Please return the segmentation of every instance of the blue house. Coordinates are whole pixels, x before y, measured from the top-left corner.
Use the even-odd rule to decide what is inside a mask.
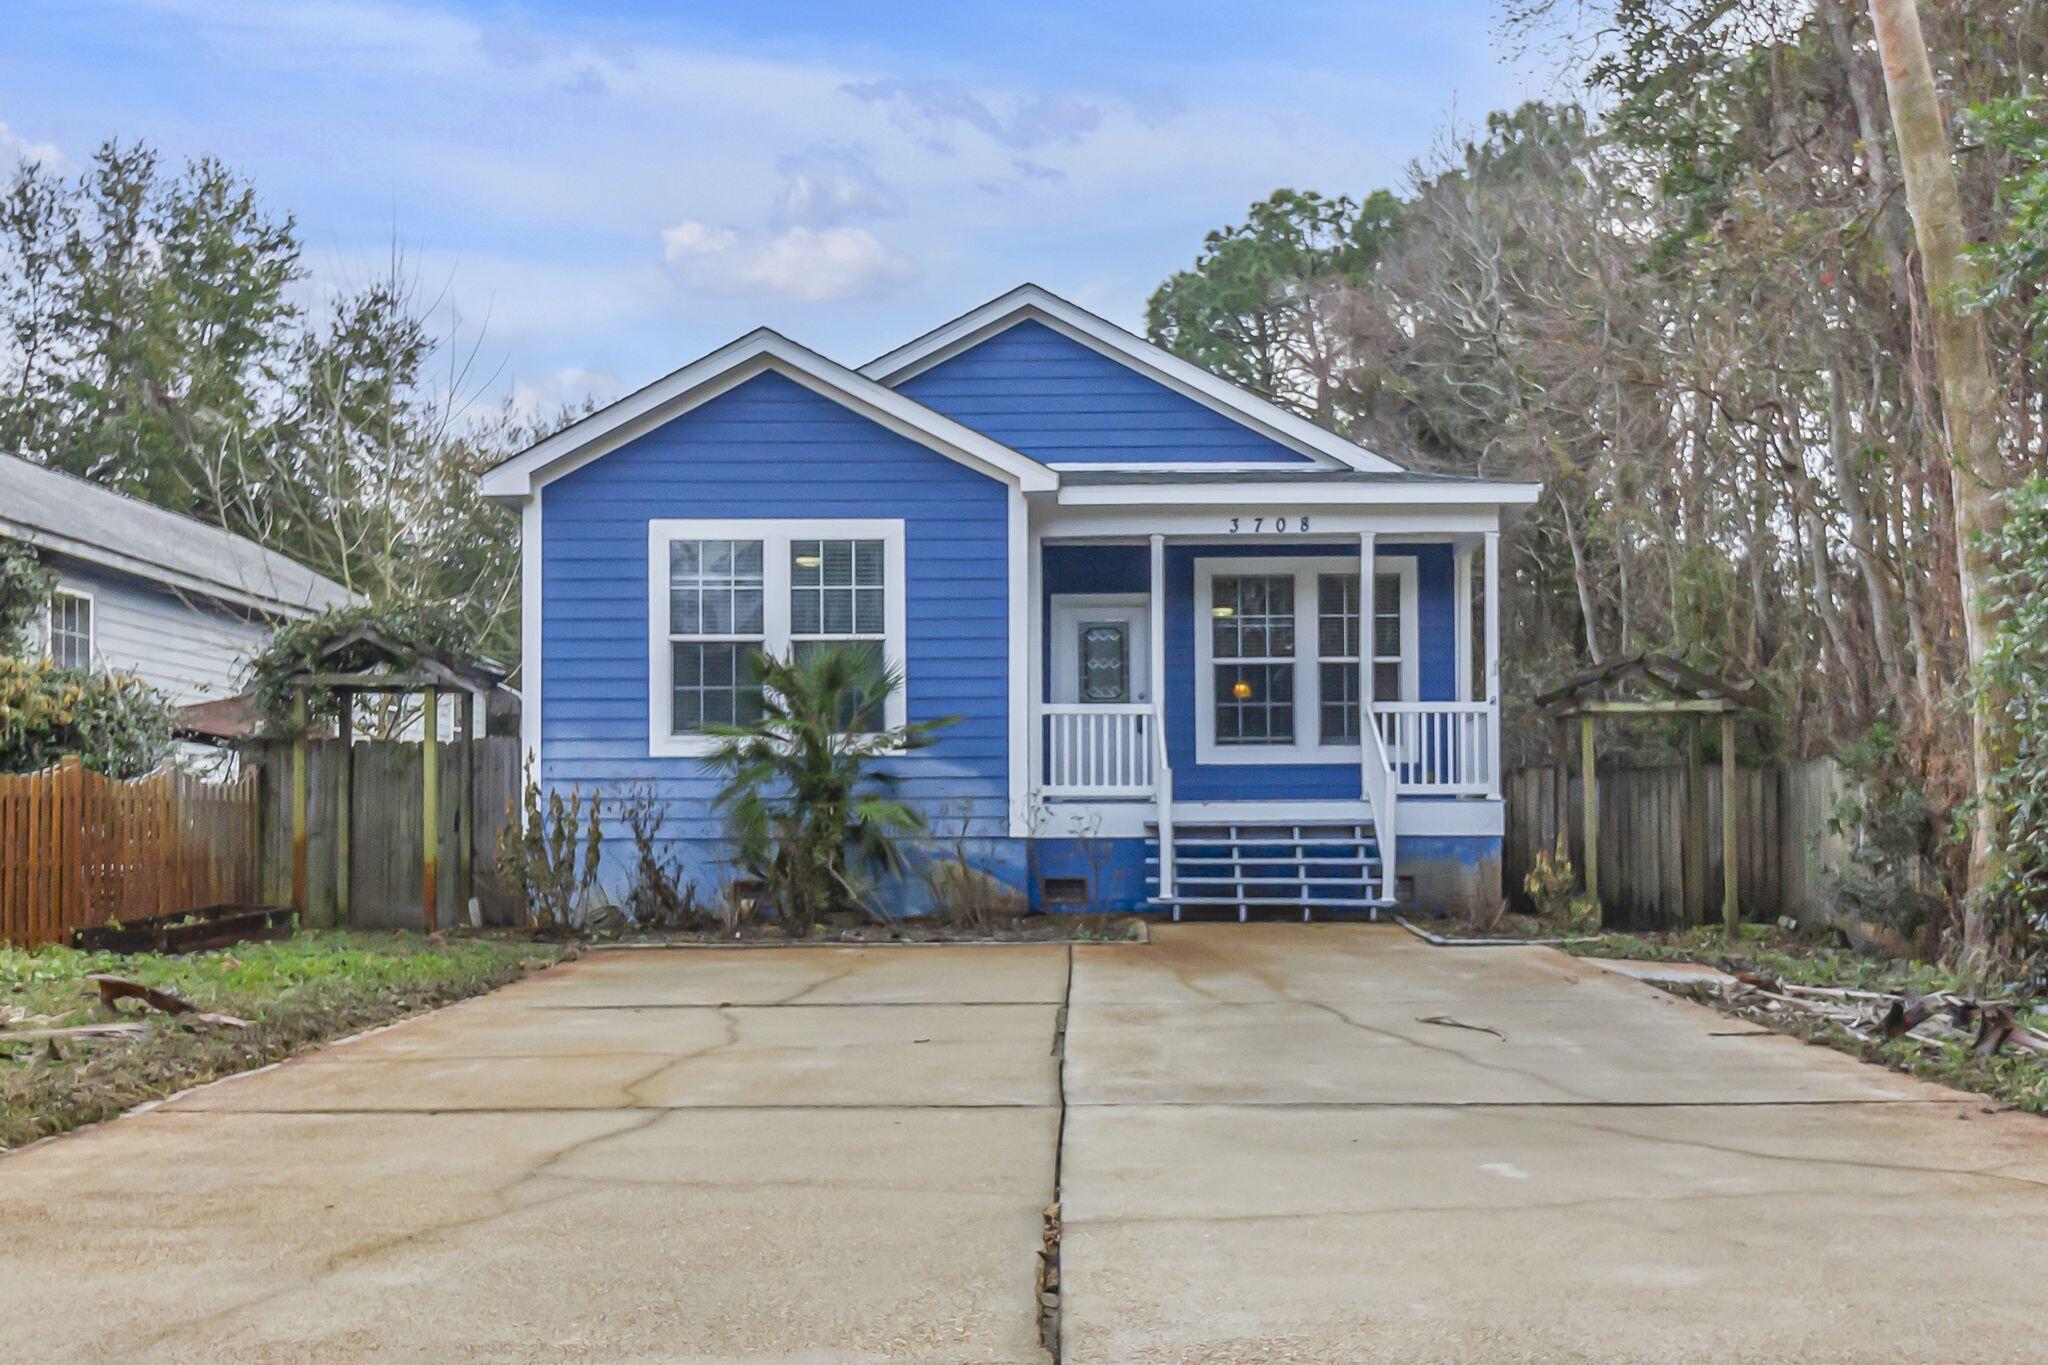
[[[1399,901],[1453,909],[1500,896],[1498,537],[1503,508],[1534,501],[1537,487],[1413,472],[1244,391],[1037,287],[1025,285],[853,371],[765,329],[744,336],[496,466],[482,486],[523,515],[523,740],[543,784],[592,792],[649,782],[669,806],[668,832],[703,891],[731,879],[700,727],[744,713],[750,653],[865,641],[899,665],[906,680],[889,720],[961,716],[931,748],[890,759],[903,796],[1039,907],[1372,912]]]

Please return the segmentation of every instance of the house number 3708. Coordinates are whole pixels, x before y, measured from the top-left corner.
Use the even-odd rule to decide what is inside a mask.
[[[1284,516],[1234,516],[1229,519],[1228,533],[1269,533],[1309,532],[1311,528],[1309,516],[1290,517]]]

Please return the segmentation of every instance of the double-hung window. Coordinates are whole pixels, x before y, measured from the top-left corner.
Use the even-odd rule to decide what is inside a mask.
[[[826,647],[861,647],[901,671],[904,658],[904,574],[902,521],[873,519],[817,521],[750,520],[655,520],[649,522],[649,744],[652,755],[701,756],[716,742],[705,727],[748,723],[759,717],[762,703],[753,660],[762,653],[799,658]],[[849,732],[897,726],[904,722],[904,688],[898,687],[881,715],[848,713],[843,719]]]
[[[89,672],[94,664],[93,600],[89,595],[67,591],[57,591],[52,596],[49,611],[48,647],[51,660],[60,668]]]
[[[1288,575],[1234,575],[1214,578],[1210,627],[1212,635],[1211,665],[1215,703],[1214,741],[1220,745],[1292,744],[1295,732],[1295,579]]]
[[[1320,573],[1317,578],[1317,644],[1320,739],[1324,746],[1356,745],[1359,741],[1360,639],[1360,576],[1356,573]],[[1399,571],[1380,571],[1375,574],[1372,677],[1374,701],[1402,701],[1410,652],[1404,644],[1404,577]]]
[[[1375,577],[1371,627],[1364,625],[1360,573],[1338,556],[1196,560],[1198,760],[1204,762],[1355,761],[1360,738],[1361,649],[1369,649],[1373,698],[1379,702],[1414,698],[1417,674],[1413,559],[1382,560]]]
[[[765,642],[765,604],[764,545],[760,539],[678,538],[667,542],[670,679],[669,716],[671,734],[701,733],[708,725],[745,725],[759,718],[762,703],[753,665]]]

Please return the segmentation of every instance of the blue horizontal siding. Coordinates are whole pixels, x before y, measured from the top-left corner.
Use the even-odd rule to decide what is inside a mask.
[[[902,518],[905,523],[907,712],[913,721],[960,716],[931,749],[886,763],[901,795],[936,814],[966,810],[983,834],[1008,832],[1008,494],[1004,484],[948,459],[774,373],[761,375],[545,486],[543,493],[541,776],[549,785],[615,794],[647,782],[670,807],[666,836],[680,842],[718,839],[714,782],[697,759],[648,756],[647,522],[667,518]]]
[[[1177,800],[1295,800],[1356,799],[1361,791],[1357,763],[1200,764],[1196,760],[1196,729],[1194,560],[1204,558],[1274,555],[1275,547],[1169,546],[1167,552],[1167,732]],[[1379,559],[1410,556],[1417,559],[1418,688],[1420,700],[1448,700],[1455,697],[1456,662],[1453,557],[1449,544],[1380,546]],[[1358,549],[1354,546],[1287,546],[1287,554],[1349,557],[1355,566]],[[1314,715],[1298,708],[1296,725],[1314,725]]]
[[[904,394],[1033,458],[1048,462],[1269,462],[1302,466],[1313,462],[1276,441],[1177,392],[1039,322],[1026,319],[901,383]]]

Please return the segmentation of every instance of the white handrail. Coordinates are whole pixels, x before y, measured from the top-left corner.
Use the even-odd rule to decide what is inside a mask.
[[[1364,797],[1372,809],[1382,873],[1381,899],[1393,901],[1396,885],[1396,853],[1398,842],[1398,785],[1376,722],[1361,726],[1363,733],[1361,771]]]
[[[1397,788],[1403,792],[1449,795],[1491,795],[1497,791],[1498,773],[1497,708],[1487,702],[1378,702],[1374,704],[1375,727],[1392,767]]]
[[[1163,900],[1170,900],[1175,893],[1174,827],[1173,806],[1173,774],[1168,760],[1163,705],[1155,710],[1152,731],[1154,754],[1155,821],[1158,838],[1158,897]]]

